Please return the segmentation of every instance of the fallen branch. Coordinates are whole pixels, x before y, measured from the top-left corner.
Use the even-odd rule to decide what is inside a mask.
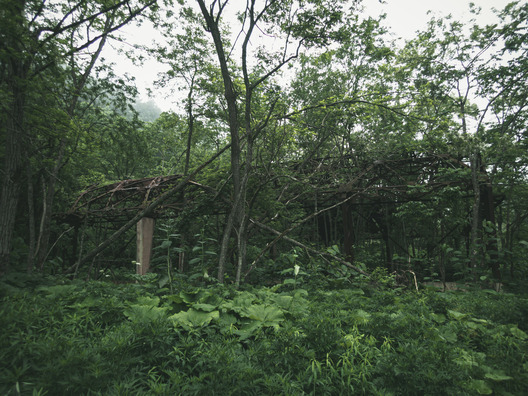
[[[294,240],[290,238],[286,239],[285,235],[306,222],[319,215],[325,212],[340,206],[349,201],[369,188],[367,186],[363,191],[359,191],[347,197],[343,200],[329,207],[320,210],[313,213],[301,220],[301,221],[290,227],[281,233],[270,228],[269,230],[278,235],[273,241],[269,242],[252,263],[250,267],[246,273],[245,278],[251,272],[265,252],[274,245],[281,239],[289,240],[292,244]],[[335,256],[331,255],[334,258],[348,266],[358,272],[370,277],[370,275],[349,263],[344,260],[340,259]],[[372,169],[374,165],[371,166],[359,174],[350,184],[357,182],[364,175]],[[253,220],[253,224],[257,225]],[[330,254],[326,253],[324,254],[328,255]]]
[[[250,218],[250,222],[261,228],[270,232],[278,236],[272,242],[268,243],[266,247],[262,250],[260,255],[255,259],[248,270],[244,276],[245,279],[249,274],[255,267],[258,261],[262,256],[264,252],[268,250],[274,244],[280,239],[283,239],[288,242],[307,250],[309,252],[319,255],[329,257],[335,260],[349,268],[368,277],[371,275],[366,272],[346,261],[330,253],[326,252],[319,251],[303,244],[303,243],[289,237],[285,236],[285,232],[282,233],[270,227]]]

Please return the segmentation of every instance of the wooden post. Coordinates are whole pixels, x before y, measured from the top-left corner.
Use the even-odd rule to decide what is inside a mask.
[[[137,226],[137,244],[136,273],[140,275],[144,275],[149,271],[150,263],[151,253],[155,219],[151,218],[145,217],[138,221]]]
[[[345,259],[352,264],[354,264],[354,248],[355,240],[353,219],[352,212],[352,205],[350,201],[342,204],[343,228],[343,232],[344,238],[343,242],[344,246]]]

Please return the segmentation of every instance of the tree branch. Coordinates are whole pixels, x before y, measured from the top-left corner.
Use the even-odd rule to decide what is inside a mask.
[[[349,201],[361,193],[358,191],[339,202],[335,204],[315,212],[306,217],[294,225],[285,230],[281,233],[272,241],[268,243],[264,249],[260,253],[257,258],[253,261],[248,271],[248,273],[255,267],[257,263],[264,254],[270,248],[275,244],[287,234],[306,222],[319,215],[340,206],[345,203]],[[366,169],[357,176],[351,183],[353,183],[360,179],[364,175],[370,171],[375,165],[373,164]],[[368,274],[358,268],[353,266],[348,262],[348,266],[358,272],[368,276]],[[362,192],[366,191],[370,187],[366,187]],[[255,221],[250,220],[256,225]]]
[[[305,245],[298,241],[284,235],[284,232],[282,233],[270,227],[250,218],[250,222],[261,228],[270,232],[274,234],[278,235],[277,238],[267,245],[261,254],[255,259],[250,267],[244,276],[245,279],[256,265],[257,261],[261,258],[263,252],[268,249],[272,246],[280,239],[284,239],[284,240],[302,248],[314,254],[329,257],[335,260],[349,268],[365,276],[370,277],[370,275],[366,272],[346,261],[330,253],[326,252],[322,252]]]

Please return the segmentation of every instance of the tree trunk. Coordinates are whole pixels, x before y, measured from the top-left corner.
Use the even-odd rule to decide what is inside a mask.
[[[353,222],[351,206],[352,206],[349,201],[343,205],[342,213],[343,219],[343,234],[344,236],[343,241],[344,247],[345,259],[352,264],[354,263],[354,245],[355,241],[354,234],[354,226]]]
[[[39,237],[38,250],[36,251],[37,257],[36,263],[39,271],[43,270],[46,258],[48,254],[48,249],[51,230],[51,221],[57,181],[59,176],[59,172],[62,167],[66,143],[66,139],[62,138],[60,144],[58,153],[54,167],[49,177],[47,184],[43,181],[43,189],[44,193],[43,200],[43,206],[42,219]]]
[[[60,171],[66,162],[64,158],[66,153],[67,137],[63,136],[60,141],[55,162],[48,179],[47,183],[44,182],[43,189],[46,189],[43,202],[42,225],[40,230],[38,248],[36,252],[37,257],[36,262],[39,271],[43,270],[48,252],[49,241],[51,232],[51,223],[56,187]],[[67,109],[67,113],[72,120],[74,118],[80,96],[84,89],[91,73],[106,43],[107,36],[114,20],[113,15],[108,15],[105,24],[105,30],[100,40],[96,51],[91,56],[90,61],[82,73],[83,74],[75,75],[75,54],[71,54],[70,65],[73,72],[74,90]]]
[[[240,216],[240,200],[244,198],[241,193],[241,170],[240,161],[241,155],[237,101],[237,94],[234,87],[228,65],[217,20],[213,17],[212,10],[208,10],[203,0],[197,0],[207,25],[207,29],[210,33],[213,39],[221,71],[224,87],[224,96],[226,100],[228,111],[228,119],[231,141],[231,169],[233,181],[233,204],[227,220],[224,230],[219,258],[218,269],[218,282],[223,283],[229,243],[234,226],[240,225],[242,220]]]
[[[490,179],[486,184],[482,186],[483,188],[481,192],[481,205],[483,218],[492,225],[492,230],[488,235],[486,247],[486,251],[489,255],[490,259],[489,265],[491,269],[494,278],[498,283],[502,279],[499,260],[497,228],[495,218],[495,207],[493,189]]]
[[[480,167],[478,153],[474,152],[471,156],[471,166],[472,184],[474,196],[472,211],[472,217],[470,237],[470,265],[475,277],[476,275],[479,248],[479,232],[480,218],[479,213],[481,196],[480,195],[479,173],[478,171]]]
[[[30,273],[33,271],[35,260],[36,237],[35,222],[35,214],[34,195],[33,180],[31,166],[29,162],[27,165],[27,184],[28,206],[28,226],[29,236],[28,245],[27,268],[27,272]]]
[[[8,63],[8,78],[7,83],[11,98],[7,114],[6,127],[5,150],[4,166],[0,199],[0,275],[7,273],[9,269],[12,239],[22,181],[23,171],[22,153],[23,149],[26,93],[24,85],[28,67],[22,60],[13,57]]]

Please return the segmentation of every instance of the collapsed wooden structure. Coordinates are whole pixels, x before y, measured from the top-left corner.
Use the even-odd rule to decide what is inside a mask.
[[[102,222],[122,223],[133,217],[151,202],[167,191],[175,187],[184,177],[179,174],[167,176],[125,180],[106,185],[95,184],[88,187],[80,194],[67,212],[59,215],[62,221],[78,227],[82,224],[91,224]],[[137,244],[136,253],[136,274],[145,275],[149,269],[156,218],[176,213],[183,208],[183,193],[159,206],[149,215],[138,220],[136,227]],[[208,188],[192,181],[187,181],[186,193],[195,195],[198,190],[202,192]]]
[[[314,191],[317,202],[313,202],[306,206],[320,208],[336,206],[342,209],[343,223],[342,225],[344,252],[348,260],[354,261],[353,249],[355,241],[350,222],[352,211],[359,205],[383,205],[389,203],[402,203],[412,201],[424,201],[443,188],[458,185],[467,190],[472,189],[468,165],[461,161],[446,155],[430,155],[428,156],[409,156],[405,158],[385,159],[363,164],[351,157],[327,158],[312,160],[300,166],[288,164],[287,171],[293,171],[297,180],[301,181],[300,186],[309,186]],[[73,225],[126,221],[133,217],[159,196],[182,182],[182,175],[162,176],[122,181],[107,185],[94,185],[87,188],[78,197],[70,209],[61,215],[62,220]],[[176,216],[185,204],[192,205],[192,201],[196,194],[213,194],[219,203],[217,208],[211,208],[212,212],[227,204],[228,198],[218,198],[219,193],[214,189],[193,181],[188,181],[184,189],[137,222],[137,274],[144,274],[148,271],[152,247],[152,240],[156,218],[164,216]],[[493,214],[493,197],[491,187],[488,195],[483,197],[484,205],[490,206]],[[441,169],[461,170],[464,174],[454,178],[450,172],[440,172]],[[314,195],[310,193],[298,196],[305,201],[313,199]],[[486,186],[490,183],[483,171],[481,185]],[[380,230],[384,239],[389,238],[386,231]]]

